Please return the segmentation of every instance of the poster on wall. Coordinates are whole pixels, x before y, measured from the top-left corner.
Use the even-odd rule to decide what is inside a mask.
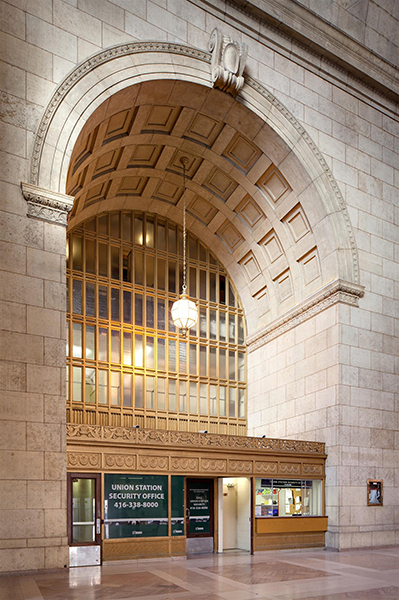
[[[164,475],[144,475],[104,474],[104,511],[105,539],[168,536],[168,477]]]

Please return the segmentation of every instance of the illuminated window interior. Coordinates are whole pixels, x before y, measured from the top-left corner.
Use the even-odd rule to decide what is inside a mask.
[[[182,272],[182,231],[174,222],[154,215],[133,211],[105,213],[85,222],[69,232],[67,260],[67,412],[68,422],[131,427],[137,424],[141,427],[187,431],[206,430],[210,432],[246,435],[246,357],[244,316],[238,296],[226,271],[211,252],[190,233],[187,238],[188,258],[187,284],[189,297],[197,303],[199,317],[196,326],[185,336],[174,327],[169,309],[181,292]]]

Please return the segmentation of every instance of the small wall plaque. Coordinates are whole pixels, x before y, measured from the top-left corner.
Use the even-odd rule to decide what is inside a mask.
[[[367,506],[383,506],[383,480],[367,480]]]

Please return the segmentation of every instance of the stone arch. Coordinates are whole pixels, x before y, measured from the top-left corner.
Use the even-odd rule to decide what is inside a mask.
[[[300,124],[282,104],[260,83],[248,77],[236,98],[212,89],[210,70],[211,54],[179,44],[139,42],[119,45],[95,55],[80,65],[61,83],[46,109],[36,135],[31,163],[30,183],[59,194],[65,194],[68,168],[75,145],[86,123],[105,101],[126,88],[139,84],[149,86],[154,101],[160,93],[159,81],[200,86],[217,95],[232,107],[236,121],[241,123],[250,113],[259,126],[257,145],[276,169],[276,182],[285,181],[296,196],[288,211],[279,211],[274,203],[273,192],[260,189],[259,180],[253,182],[259,196],[266,197],[264,205],[276,222],[284,221],[288,242],[281,248],[286,260],[286,268],[276,269],[271,277],[264,275],[274,260],[264,248],[268,233],[261,238],[254,236],[238,253],[233,246],[226,251],[226,240],[213,232],[213,241],[207,239],[207,244],[216,247],[222,261],[230,272],[240,294],[247,317],[248,331],[253,333],[261,326],[267,327],[288,312],[294,316],[300,305],[310,308],[332,294],[346,294],[353,304],[361,293],[356,246],[346,206],[331,172],[314,143]],[[303,254],[298,249],[292,224],[297,217],[305,222],[314,235],[314,246],[318,251],[313,266],[322,265],[315,284],[304,286],[304,265],[312,250],[312,244],[308,244]],[[236,216],[227,215],[228,224],[245,239],[249,232]],[[207,234],[208,227],[194,220],[191,225],[194,233],[199,236]],[[290,283],[293,292],[284,297],[285,274],[288,270],[292,279]],[[169,215],[179,222],[180,208],[178,204]],[[218,107],[214,101],[213,110],[217,115]],[[299,217],[295,212],[296,205],[300,206]]]

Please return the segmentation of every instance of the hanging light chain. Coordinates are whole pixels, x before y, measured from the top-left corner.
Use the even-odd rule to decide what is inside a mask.
[[[186,165],[188,161],[187,157],[181,157],[180,160],[183,166],[183,276],[182,293],[186,294],[187,287],[186,283],[187,273],[187,259],[186,240],[187,236],[186,229]]]

